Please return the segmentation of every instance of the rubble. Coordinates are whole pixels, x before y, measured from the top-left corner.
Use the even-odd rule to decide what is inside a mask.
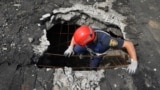
[[[45,50],[47,49],[50,44],[46,37],[46,33],[47,35],[46,30],[43,30],[44,34],[40,39],[40,45],[33,45],[33,49],[36,54],[41,55],[42,55]],[[28,40],[31,42],[33,40]]]
[[[104,78],[104,70],[94,71],[73,71],[72,68],[66,67],[64,69],[60,68],[56,69],[55,70],[53,81],[53,89],[51,90],[100,90],[100,88],[99,83],[102,78]]]
[[[159,4],[159,0],[13,0],[1,0],[0,3],[0,41],[0,90],[52,90],[61,89],[58,87],[62,87],[61,90],[66,90],[70,87],[68,82],[72,82],[75,80],[80,79],[81,81],[74,83],[72,83],[74,88],[81,89],[87,89],[92,88],[103,90],[160,90],[160,74],[159,70],[160,68],[159,64],[160,62],[159,58],[160,54],[159,40],[160,42],[159,34],[160,29],[159,25],[160,21],[159,14],[160,16]],[[139,44],[136,46],[138,58],[139,66],[137,70],[136,74],[132,75],[128,74],[125,70],[119,69],[110,69],[104,70],[103,75],[101,71],[102,79],[98,78],[96,82],[92,82],[88,77],[89,74],[93,74],[93,72],[95,76],[100,71],[82,72],[84,75],[75,71],[71,70],[71,72],[66,72],[62,69],[62,76],[68,77],[61,80],[65,83],[58,82],[58,78],[53,76],[58,74],[56,74],[54,68],[40,68],[35,65],[32,61],[41,58],[36,53],[40,54],[44,52],[48,44],[41,44],[45,46],[41,49],[33,50],[33,46],[36,45],[38,48],[40,44],[41,45],[39,40],[44,34],[39,23],[39,19],[43,15],[47,13],[52,13],[51,22],[55,18],[53,14],[53,10],[68,10],[73,7],[77,9],[86,13],[81,17],[84,22],[77,22],[77,24],[83,24],[86,20],[90,20],[86,23],[93,26],[97,25],[100,27],[105,27],[97,22],[94,24],[91,18],[87,18],[87,13],[90,17],[97,18],[101,21],[102,20],[105,24],[109,21],[114,22],[113,18],[118,18],[121,23],[128,26],[122,27],[120,28],[124,31],[123,35],[126,35],[126,38],[132,39],[135,43],[135,40]],[[118,15],[105,13],[103,12],[112,12],[111,9],[112,8],[116,13],[119,12]],[[69,13],[65,16],[71,15],[74,16],[74,13]],[[125,18],[119,18],[125,14]],[[78,75],[76,79],[74,79],[74,75]],[[101,14],[105,15],[102,19]],[[64,88],[63,84],[66,85]],[[98,13],[95,11],[97,9]],[[80,76],[85,78],[78,77]],[[113,5],[112,7],[109,5]],[[54,83],[58,83],[55,85]],[[89,12],[87,11],[92,10]],[[66,80],[67,82],[63,81]],[[87,82],[91,81],[90,83]],[[110,19],[107,18],[110,17]],[[46,41],[46,39],[43,40]]]

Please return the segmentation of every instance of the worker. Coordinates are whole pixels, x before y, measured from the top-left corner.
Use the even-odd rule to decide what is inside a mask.
[[[127,69],[128,72],[131,73],[135,73],[136,70],[138,65],[136,53],[135,48],[132,42],[128,40],[124,40],[119,38],[115,38],[111,36],[106,32],[101,30],[97,30],[87,25],[81,25],[80,27],[76,29],[71,40],[70,44],[64,53],[64,56],[69,57],[72,55],[76,54],[75,53],[80,55],[81,54],[85,53],[83,52],[88,52],[93,56],[91,60],[90,61],[90,67],[93,68],[97,68],[102,59],[102,54],[108,50],[110,48],[125,48],[127,51],[129,55],[131,62],[128,66]]]

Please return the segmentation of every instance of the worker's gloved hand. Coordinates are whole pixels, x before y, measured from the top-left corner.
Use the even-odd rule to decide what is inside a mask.
[[[128,66],[127,71],[132,74],[135,73],[135,72],[137,68],[138,64],[137,60],[135,60],[131,59],[131,64]]]
[[[69,46],[67,50],[64,52],[64,56],[69,57],[72,55],[74,55],[73,46]]]
[[[79,54],[79,59],[83,59],[83,54]]]

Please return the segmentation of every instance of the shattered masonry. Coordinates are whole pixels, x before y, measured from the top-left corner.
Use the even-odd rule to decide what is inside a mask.
[[[104,2],[98,3],[98,2],[93,5],[86,5],[80,4],[78,3],[71,7],[67,8],[62,8],[54,9],[53,12],[53,16],[52,14],[48,14],[48,13],[44,15],[40,18],[41,21],[49,17],[50,17],[50,19],[47,23],[46,21],[46,30],[47,30],[53,26],[55,21],[53,20],[56,20],[60,18],[60,19],[68,21],[74,17],[78,17],[80,16],[79,20],[76,22],[75,23],[75,24],[80,25],[85,24],[89,25],[93,27],[97,27],[98,25],[98,28],[106,28],[106,26],[101,24],[102,23],[94,22],[91,18],[96,19],[104,23],[111,23],[116,25],[119,26],[122,31],[121,32],[123,33],[123,37],[126,38],[125,35],[124,29],[126,25],[126,23],[124,23],[124,22],[126,18],[127,17],[125,17],[111,9],[112,5],[112,3],[114,0],[113,1],[107,0]],[[44,46],[39,46],[43,50],[37,50],[34,46],[35,50],[34,48],[35,53],[41,53],[41,52],[46,50],[46,47],[42,48]],[[99,8],[107,8],[105,7],[109,7],[109,11],[106,12],[105,10]],[[87,19],[87,15],[86,17],[87,14],[90,18],[91,19]],[[39,23],[38,25],[40,25]]]
[[[36,54],[41,55],[42,55],[45,50],[47,49],[50,44],[48,40],[47,39],[46,34],[46,30],[43,30],[44,35],[39,39],[40,41],[40,45],[33,45],[33,49]]]
[[[72,71],[72,69],[70,68],[65,67],[64,70],[62,68],[56,69],[55,70],[53,82],[53,90],[100,90],[99,83],[99,81],[102,80],[100,79],[104,77],[104,70],[100,70],[96,72],[97,71]]]
[[[120,27],[121,31],[122,29],[123,36],[125,39],[125,33],[123,32],[126,25],[126,24],[122,22],[126,19],[125,17],[111,9],[113,1],[108,0],[104,1],[106,2],[96,3],[93,5],[88,5],[78,4],[78,3],[71,7],[67,8],[61,8],[53,10],[53,14],[46,14],[41,17],[40,20],[43,20],[49,17],[50,17],[50,20],[44,24],[46,24],[46,31],[54,25],[54,20],[61,19],[66,21],[70,21],[73,17],[80,16],[81,16],[79,20],[75,23],[78,25],[87,24],[93,27],[97,26],[97,24],[99,28],[105,28],[105,25],[100,24],[93,20],[91,19],[95,19],[100,21],[104,23],[112,23]],[[55,70],[53,81],[53,90],[100,90],[99,81],[100,83],[101,78],[105,77],[104,76],[103,71],[104,73],[104,70],[94,71],[72,71],[72,68],[69,68],[65,67],[64,70],[62,68],[56,69]],[[39,54],[41,55],[47,48],[49,44],[46,38],[45,40],[44,37],[46,33],[44,31],[44,36],[41,37],[43,37],[41,40],[41,44],[38,46],[33,46],[34,48],[35,53]],[[106,13],[105,9],[107,6],[109,10]],[[88,20],[87,18],[89,15],[90,19]],[[46,44],[42,43],[42,42],[46,42]]]

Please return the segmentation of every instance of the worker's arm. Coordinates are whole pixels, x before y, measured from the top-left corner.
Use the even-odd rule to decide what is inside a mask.
[[[74,46],[76,43],[74,40],[73,36],[72,38],[69,46]]]
[[[135,73],[136,70],[138,65],[136,52],[134,46],[132,42],[130,41],[125,40],[122,47],[126,48],[127,51],[131,59],[131,63],[128,67],[127,69],[129,72],[130,73]]]
[[[131,41],[125,40],[122,47],[124,47],[127,51],[131,59],[136,60],[137,60],[136,52],[133,44]]]
[[[70,44],[66,50],[65,49],[64,56],[71,57],[69,56],[74,55],[74,53],[73,49],[75,44],[76,44],[73,37],[72,38]]]

